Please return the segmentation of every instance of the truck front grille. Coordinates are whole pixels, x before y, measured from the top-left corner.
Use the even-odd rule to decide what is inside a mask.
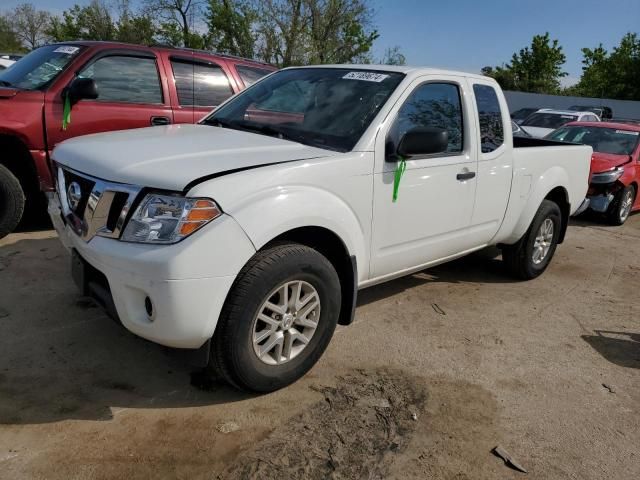
[[[88,242],[95,236],[119,238],[130,210],[142,187],[126,184],[106,181],[86,175],[55,163],[56,175],[56,188],[59,198],[64,219],[74,232]]]

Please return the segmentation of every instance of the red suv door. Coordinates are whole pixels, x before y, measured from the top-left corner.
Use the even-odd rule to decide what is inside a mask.
[[[235,93],[242,89],[236,85],[235,80],[228,70],[226,63],[211,56],[201,56],[191,55],[187,52],[164,52],[163,58],[165,62],[168,79],[175,87],[171,89],[175,123],[195,123]]]
[[[66,130],[62,130],[63,102],[59,91],[47,93],[56,96],[45,103],[45,116],[50,150],[58,143],[68,138],[92,133],[153,126],[173,123],[173,116],[164,73],[160,70],[162,67],[153,51],[118,49],[99,52],[77,70],[77,77],[95,79],[99,97],[95,100],[81,100],[71,108],[71,121]]]

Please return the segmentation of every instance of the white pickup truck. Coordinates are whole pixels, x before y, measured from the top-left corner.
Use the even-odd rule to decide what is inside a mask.
[[[358,289],[406,275],[492,245],[500,245],[507,268],[520,279],[532,279],[544,271],[564,237],[570,215],[585,207],[591,148],[525,138],[512,138],[508,109],[499,86],[488,77],[424,68],[343,65],[286,69],[273,74],[232,98],[196,125],[176,125],[85,136],[61,143],[52,153],[58,192],[50,197],[49,211],[63,243],[72,250],[72,275],[84,293],[93,296],[134,334],[167,346],[206,352],[211,373],[242,389],[265,392],[280,388],[303,376],[323,354],[337,325],[352,322]]]

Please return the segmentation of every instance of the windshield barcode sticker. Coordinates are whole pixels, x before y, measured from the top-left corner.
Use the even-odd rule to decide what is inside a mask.
[[[640,134],[640,132],[630,131],[620,130],[616,130],[615,133],[618,134],[623,134],[637,136]]]
[[[79,49],[78,47],[66,46],[62,46],[57,48],[56,48],[53,53],[57,53],[72,54],[76,53]]]
[[[366,81],[379,83],[389,77],[389,75],[385,74],[371,72],[361,71],[353,71],[348,73],[341,78],[348,79]]]

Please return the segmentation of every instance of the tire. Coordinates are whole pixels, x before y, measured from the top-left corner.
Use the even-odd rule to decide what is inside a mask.
[[[624,224],[628,218],[635,200],[636,194],[635,188],[631,184],[617,193],[607,213],[607,219],[609,224],[619,226]]]
[[[340,280],[333,266],[325,257],[315,250],[299,244],[278,244],[258,252],[241,271],[233,285],[222,311],[213,337],[208,373],[242,390],[257,392],[270,392],[289,385],[305,375],[319,359],[330,342],[340,313],[341,297]],[[281,315],[265,306],[266,300],[271,300],[271,305],[283,302],[285,288],[289,298],[300,298],[309,302],[297,312],[298,307],[291,308],[291,312]],[[253,341],[276,330],[282,333],[283,342],[289,342],[289,348],[283,343],[282,352],[278,353],[278,346],[260,356],[260,352],[267,350],[272,339],[281,338],[277,332],[258,343]],[[319,300],[318,311],[314,308],[306,319],[296,318],[288,331],[286,321],[291,321],[292,314],[301,315],[315,304],[315,298]],[[314,330],[297,323],[304,321],[310,325],[315,321],[317,326]],[[297,333],[303,333],[309,340],[306,344],[299,340]],[[298,285],[302,294],[294,295]],[[308,297],[314,290],[316,297]],[[285,358],[288,349],[290,359]],[[282,364],[275,363],[279,357]],[[266,316],[269,323],[262,321]]]
[[[510,273],[518,279],[529,280],[537,277],[544,272],[554,255],[558,242],[562,226],[562,216],[559,206],[554,202],[547,200],[543,200],[526,234],[515,244],[503,248],[503,260]],[[544,241],[548,248],[541,258],[540,254],[545,248],[544,244],[536,248],[542,234],[543,224],[547,228]],[[548,231],[549,221],[552,226],[552,232]],[[538,256],[533,257],[537,250]]]
[[[21,184],[11,171],[4,166],[0,164],[0,238],[4,237],[13,231],[19,223],[22,217],[24,211],[26,199]]]

